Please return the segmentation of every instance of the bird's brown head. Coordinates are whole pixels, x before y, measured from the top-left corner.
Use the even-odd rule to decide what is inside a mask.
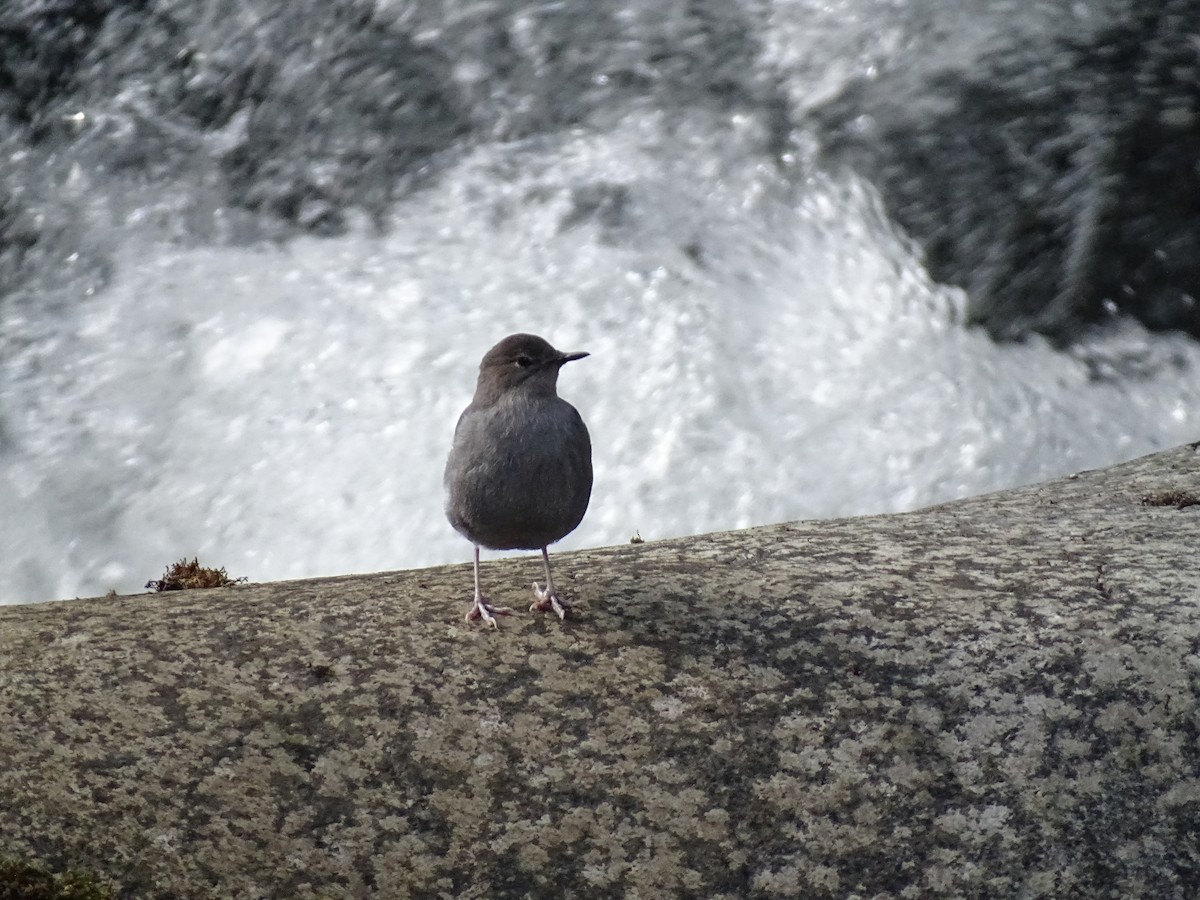
[[[485,354],[480,365],[476,396],[476,401],[489,402],[509,391],[518,390],[527,393],[555,395],[558,371],[564,363],[588,356],[588,352],[560,352],[547,341],[536,335],[519,333],[505,337]]]

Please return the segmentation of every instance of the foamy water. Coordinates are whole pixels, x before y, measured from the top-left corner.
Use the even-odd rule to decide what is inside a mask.
[[[526,145],[485,146],[456,161],[400,206],[382,234],[362,224],[345,236],[246,249],[185,247],[159,240],[134,217],[116,232],[118,262],[111,286],[40,322],[0,322],[6,331],[40,335],[15,347],[0,375],[0,409],[8,409],[8,445],[0,475],[0,600],[17,602],[135,590],[185,554],[256,581],[409,567],[469,559],[469,546],[442,518],[441,470],[457,414],[471,397],[479,356],[502,335],[522,329],[593,356],[564,370],[559,392],[579,408],[592,430],[597,478],[589,514],[563,547],[592,546],[803,518],[901,510],[1125,459],[1197,437],[1200,350],[1183,339],[1147,335],[1132,324],[1095,342],[1088,362],[1037,341],[1002,347],[959,323],[960,292],[930,283],[908,244],[886,223],[869,188],[848,178],[790,177],[753,162],[751,126],[735,117],[686,130],[653,114],[636,114],[604,134],[568,133]],[[1112,359],[1112,379],[1096,378],[1097,360]]]

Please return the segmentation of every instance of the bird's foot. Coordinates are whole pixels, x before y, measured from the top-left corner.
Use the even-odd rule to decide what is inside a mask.
[[[513,609],[506,607],[498,607],[493,605],[485,598],[477,598],[474,604],[465,616],[465,620],[469,623],[477,619],[481,619],[487,623],[493,628],[498,628],[495,616],[508,616],[513,614]]]
[[[542,587],[535,581],[532,586],[536,601],[529,607],[530,611],[548,612],[553,611],[561,621],[565,621],[566,610],[572,607],[561,596],[551,589]]]

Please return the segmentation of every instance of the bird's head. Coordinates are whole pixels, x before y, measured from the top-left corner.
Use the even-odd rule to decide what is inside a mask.
[[[477,392],[485,392],[490,396],[498,396],[512,390],[555,395],[558,371],[564,363],[588,356],[588,352],[560,352],[547,341],[536,335],[519,333],[505,337],[485,354],[481,362]]]

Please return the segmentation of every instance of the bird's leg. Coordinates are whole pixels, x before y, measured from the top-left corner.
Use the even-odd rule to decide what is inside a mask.
[[[547,548],[543,547],[542,552],[546,582],[546,588],[542,588],[534,581],[533,586],[533,591],[536,601],[530,606],[530,610],[543,612],[552,611],[558,616],[560,620],[565,620],[565,611],[570,607],[557,592],[554,587]]]
[[[482,594],[480,579],[480,550],[479,545],[474,545],[474,577],[475,593],[473,606],[467,613],[465,618],[468,623],[476,619],[481,619],[489,624],[493,628],[498,628],[495,616],[500,615],[511,615],[513,611],[510,607],[495,607]]]

